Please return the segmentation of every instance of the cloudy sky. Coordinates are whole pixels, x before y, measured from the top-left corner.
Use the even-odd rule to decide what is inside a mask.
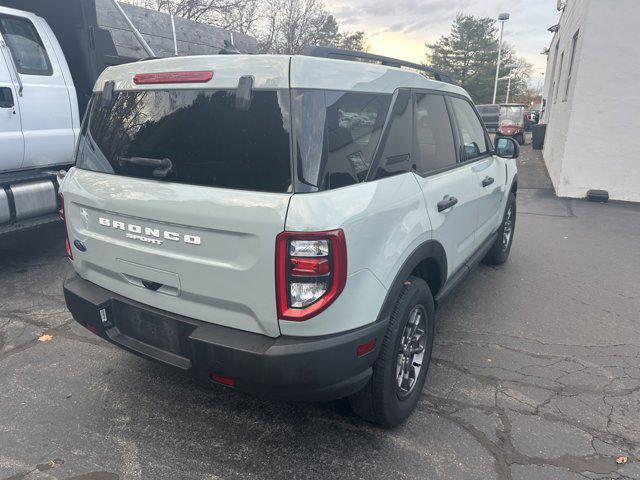
[[[376,53],[416,61],[423,61],[426,50],[423,44],[434,42],[440,36],[447,33],[457,12],[479,16],[497,17],[499,12],[509,12],[512,16],[505,26],[504,39],[514,46],[518,55],[527,58],[534,66],[533,84],[540,78],[546,64],[546,56],[540,54],[541,50],[549,44],[552,34],[545,29],[557,22],[559,15],[555,8],[556,0],[325,0],[327,7],[335,14],[343,28],[350,30],[363,30],[367,32],[372,53]]]

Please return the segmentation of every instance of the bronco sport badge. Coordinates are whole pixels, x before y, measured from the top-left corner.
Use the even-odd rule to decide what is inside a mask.
[[[189,234],[182,234],[166,230],[161,230],[157,228],[145,227],[134,224],[130,224],[115,220],[99,216],[98,221],[99,225],[116,229],[121,230],[126,232],[126,237],[134,240],[157,245],[163,244],[165,240],[179,242],[183,242],[192,245],[201,245],[201,237]]]

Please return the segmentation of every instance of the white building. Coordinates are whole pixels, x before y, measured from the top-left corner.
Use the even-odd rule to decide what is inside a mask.
[[[542,119],[547,126],[544,150],[544,159],[558,196],[581,198],[591,189],[607,190],[611,199],[640,202],[640,73],[640,0],[566,0],[558,3],[560,8],[564,7],[549,49],[544,90],[546,108]]]

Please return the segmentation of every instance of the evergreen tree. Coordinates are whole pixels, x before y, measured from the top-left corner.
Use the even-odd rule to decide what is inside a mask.
[[[457,83],[468,91],[477,104],[490,103],[492,98],[499,42],[496,21],[487,17],[480,18],[470,15],[458,14],[448,35],[441,36],[436,43],[426,45],[429,50],[427,57],[429,65],[450,74]],[[525,89],[531,70],[531,64],[525,60],[517,58],[511,46],[503,43],[500,77],[512,74],[510,99],[515,98]],[[497,103],[504,102],[507,88],[507,79],[499,81]],[[515,69],[504,68],[508,65],[516,65]]]

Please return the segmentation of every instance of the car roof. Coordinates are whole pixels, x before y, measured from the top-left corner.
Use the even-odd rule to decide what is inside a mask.
[[[412,70],[365,62],[303,56],[294,56],[291,60],[291,87],[295,88],[358,91],[386,93],[391,93],[398,88],[415,88],[445,91],[469,97],[465,90],[455,85],[430,79],[419,73]]]
[[[116,90],[166,89],[168,85],[135,85],[132,78],[137,74],[167,72],[213,70],[214,74],[213,79],[201,88],[236,89],[241,76],[253,75],[255,89],[277,89],[294,88],[391,93],[398,88],[417,88],[444,91],[454,93],[468,97],[466,91],[458,86],[429,79],[415,71],[370,63],[295,55],[203,55],[152,59],[110,67],[102,73],[95,84],[94,91],[101,91],[106,81],[114,81]],[[194,89],[194,84],[171,84],[172,89]]]

